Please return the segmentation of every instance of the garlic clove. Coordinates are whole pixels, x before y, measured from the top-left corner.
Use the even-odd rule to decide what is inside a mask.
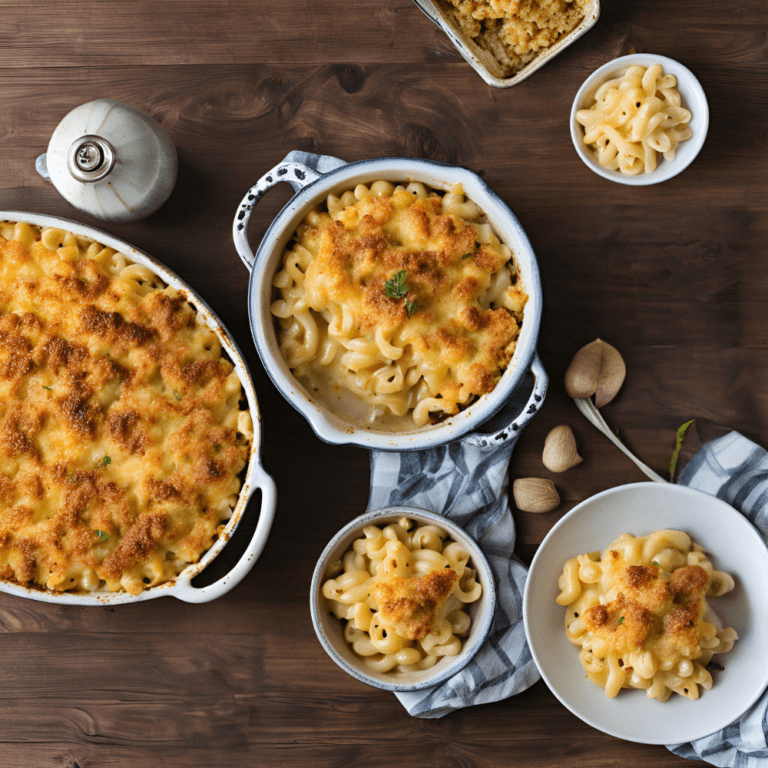
[[[559,425],[550,431],[545,440],[542,458],[545,467],[551,471],[557,473],[564,472],[582,462],[582,457],[578,454],[575,437],[569,425]]]
[[[595,405],[599,408],[610,402],[620,390],[626,375],[626,365],[620,353],[611,345],[598,339],[579,349],[570,364],[565,374],[565,387],[569,396],[576,399],[582,399],[595,395]]]
[[[517,478],[513,484],[513,497],[518,508],[522,511],[536,513],[541,513],[554,510],[560,503],[560,497],[552,481],[548,479],[538,478]]]

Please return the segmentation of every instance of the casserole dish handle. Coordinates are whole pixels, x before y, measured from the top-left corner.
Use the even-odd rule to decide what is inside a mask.
[[[459,441],[482,448],[488,448],[517,439],[520,432],[536,414],[543,403],[548,388],[549,378],[536,351],[530,366],[530,375],[534,378],[533,387],[529,397],[522,408],[515,404],[514,393],[506,406],[481,427],[483,432],[473,431]]]
[[[266,173],[248,191],[239,205],[233,225],[233,240],[239,256],[250,272],[256,258],[248,240],[247,231],[249,221],[254,208],[269,189],[283,181],[290,184],[297,193],[329,171],[347,164],[347,162],[331,156],[318,155],[293,150],[281,162]]]
[[[257,488],[261,489],[262,495],[259,519],[252,537],[245,551],[233,568],[224,576],[212,584],[200,588],[192,586],[191,581],[202,569],[194,569],[190,574],[178,577],[172,595],[185,602],[194,603],[202,603],[216,599],[236,586],[249,572],[261,553],[266,543],[274,517],[276,502],[276,487],[274,481],[259,465],[253,475],[251,493]]]

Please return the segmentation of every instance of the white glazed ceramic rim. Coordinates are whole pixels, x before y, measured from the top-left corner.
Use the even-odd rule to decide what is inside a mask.
[[[508,88],[518,84],[526,79],[573,43],[595,25],[600,15],[600,0],[590,0],[587,6],[584,18],[572,31],[566,34],[553,45],[540,53],[520,70],[510,77],[499,77],[494,75],[487,63],[492,59],[491,54],[478,47],[474,41],[463,34],[458,24],[446,13],[441,11],[439,0],[413,0],[417,7],[446,34],[462,56],[483,79],[489,85],[496,88]]]
[[[645,482],[611,488],[580,503],[556,524],[542,542],[532,562],[524,592],[523,611],[526,635],[535,662],[550,689],[565,707],[593,727],[618,738],[640,743],[671,744],[688,742],[712,734],[739,718],[760,696],[768,684],[768,669],[763,652],[768,645],[768,606],[764,599],[768,586],[768,548],[757,531],[746,518],[722,500],[699,491],[677,485]],[[714,686],[694,702],[674,694],[667,702],[659,703],[637,690],[622,690],[616,698],[608,700],[603,690],[586,679],[578,657],[578,648],[567,640],[563,628],[564,608],[554,601],[559,591],[558,582],[565,560],[582,553],[602,549],[623,533],[642,535],[664,528],[683,529],[712,555],[715,567],[731,573],[737,582],[734,591],[711,601],[714,611],[740,634],[731,652],[719,657],[726,670],[717,674]]]
[[[31,588],[0,580],[0,592],[45,602],[75,605],[111,605],[140,602],[162,596],[173,596],[186,602],[206,602],[221,596],[239,583],[252,568],[264,547],[273,521],[276,503],[275,483],[260,465],[261,420],[255,388],[240,349],[214,312],[193,289],[157,260],[129,244],[99,229],[60,217],[19,211],[0,211],[0,221],[24,222],[42,227],[57,227],[71,232],[76,235],[91,238],[127,256],[131,261],[148,267],[167,284],[182,292],[216,335],[229,356],[241,381],[252,417],[254,432],[248,466],[245,472],[237,503],[223,532],[199,561],[186,567],[175,579],[144,590],[140,595],[132,595],[126,592],[110,592],[104,588],[88,593],[56,592],[39,588]],[[230,572],[213,584],[200,588],[193,587],[190,582],[213,561],[233,535],[256,488],[263,490],[259,521],[246,551]]]
[[[313,625],[319,641],[332,660],[343,670],[360,681],[373,687],[391,691],[417,691],[442,683],[465,667],[479,651],[488,636],[495,612],[496,594],[492,570],[482,550],[465,531],[448,518],[424,509],[406,506],[393,506],[368,512],[351,521],[332,538],[321,555],[314,570],[310,592],[310,609]],[[376,673],[366,669],[349,648],[344,640],[341,622],[329,613],[324,605],[321,590],[329,564],[341,558],[355,539],[362,536],[363,528],[370,525],[390,524],[405,516],[417,522],[436,525],[447,531],[450,537],[465,546],[470,555],[484,593],[478,602],[482,606],[473,617],[469,636],[464,642],[461,652],[456,657],[446,657],[449,663],[442,662],[430,669],[414,674],[416,679],[414,683],[395,682],[385,673]]]
[[[590,169],[599,175],[614,182],[634,186],[645,186],[663,182],[679,174],[692,163],[704,145],[709,125],[709,112],[707,99],[701,84],[691,71],[679,62],[661,55],[637,53],[615,59],[600,67],[587,78],[575,96],[570,115],[571,138],[578,155]],[[662,64],[665,73],[674,74],[678,82],[677,87],[682,97],[683,106],[692,112],[690,125],[693,136],[679,145],[675,159],[670,161],[660,158],[656,169],[650,174],[642,173],[636,176],[629,176],[617,171],[609,170],[600,165],[594,152],[583,143],[584,130],[576,120],[577,110],[590,107],[594,100],[594,93],[603,82],[624,74],[629,66],[638,65],[647,67],[653,64]]]
[[[464,168],[416,158],[383,157],[350,163],[327,173],[298,192],[286,205],[270,225],[256,253],[249,286],[249,317],[255,345],[266,370],[276,387],[294,408],[304,415],[317,435],[328,443],[357,445],[364,448],[384,450],[414,450],[437,446],[455,440],[478,427],[498,411],[526,375],[535,354],[542,309],[542,294],[538,267],[532,247],[520,223],[502,199],[474,172]],[[404,183],[418,181],[434,188],[446,190],[458,183],[462,183],[466,193],[486,214],[497,234],[513,251],[528,298],[524,313],[524,321],[513,358],[494,390],[480,398],[468,408],[438,424],[407,432],[384,432],[359,427],[341,419],[311,397],[291,373],[280,353],[270,310],[272,299],[272,280],[286,245],[309,209],[325,198],[330,192],[339,193],[360,183],[370,183],[379,179]]]

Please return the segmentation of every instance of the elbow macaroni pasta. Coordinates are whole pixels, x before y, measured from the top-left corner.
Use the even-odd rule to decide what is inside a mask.
[[[236,504],[240,488],[239,474],[247,464],[253,433],[251,414],[240,407],[241,385],[232,363],[223,357],[219,339],[196,312],[183,293],[165,284],[152,270],[99,243],[61,229],[0,221],[0,491],[4,507],[0,522],[0,578],[23,584],[34,583],[55,591],[108,589],[136,593],[172,578],[209,549]]]
[[[635,175],[653,172],[657,166],[657,152],[667,160],[674,160],[678,145],[693,136],[688,124],[692,117],[691,112],[684,108],[674,75],[664,73],[660,63],[649,67],[631,66],[622,77],[610,80],[602,84],[595,93],[595,103],[591,108],[579,110],[575,118],[584,128],[583,142],[595,151],[599,164],[610,170],[617,170],[626,175]]]
[[[481,395],[493,389],[513,355],[527,297],[521,287],[511,250],[499,240],[477,204],[466,198],[460,185],[441,195],[420,183],[397,186],[384,180],[326,197],[325,204],[309,212],[283,255],[282,265],[272,281],[277,293],[270,310],[278,320],[280,351],[287,365],[312,395],[316,395],[330,409],[362,425],[397,430],[418,428],[457,413]],[[346,408],[341,392],[350,394],[355,405]]]
[[[469,553],[460,543],[450,540],[442,528],[426,524],[415,527],[411,520],[405,518],[386,527],[368,526],[339,561],[331,566],[321,589],[329,611],[344,623],[344,639],[369,670],[394,674],[431,668],[444,657],[459,655],[471,625],[468,607],[481,597],[482,588],[470,563]]]
[[[579,658],[589,680],[603,688],[608,697],[615,697],[622,688],[644,689],[649,697],[665,702],[673,692],[692,700],[699,697],[701,688],[709,689],[713,682],[708,666],[713,654],[729,652],[738,636],[732,628],[721,628],[707,604],[706,597],[718,597],[734,588],[734,580],[729,574],[715,569],[703,550],[683,531],[661,530],[639,538],[625,533],[602,551],[579,555],[566,561],[558,585],[561,591],[556,601],[566,607],[565,632],[569,641],[580,647]]]

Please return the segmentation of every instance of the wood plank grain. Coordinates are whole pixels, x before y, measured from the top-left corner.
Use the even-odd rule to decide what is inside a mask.
[[[644,479],[633,464],[580,416],[562,388],[563,373],[576,349],[599,335],[617,345],[628,362],[627,382],[603,414],[629,447],[660,473],[666,473],[678,424],[695,416],[702,431],[735,428],[768,445],[768,263],[763,254],[768,235],[768,61],[761,0],[604,1],[600,21],[587,35],[523,84],[506,92],[488,89],[438,30],[407,0],[378,5],[356,0],[237,3],[232,0],[138,1],[8,0],[0,5],[4,34],[0,55],[0,208],[57,214],[99,225],[73,211],[33,169],[57,122],[74,106],[102,96],[126,101],[153,115],[168,129],[180,152],[178,187],[164,208],[141,223],[103,227],[155,255],[189,282],[218,312],[243,350],[259,390],[265,466],[278,482],[278,513],[266,550],[248,577],[229,594],[211,604],[191,605],[168,599],[114,608],[80,608],[29,602],[0,593],[0,767],[89,768],[277,766],[369,766],[595,768],[692,765],[659,746],[625,743],[592,729],[562,707],[542,682],[506,701],[457,712],[440,720],[411,719],[391,694],[366,687],[338,670],[316,640],[306,607],[313,566],[328,539],[368,503],[368,454],[360,449],[325,446],[273,387],[253,348],[247,314],[248,276],[230,241],[231,218],[248,187],[293,148],[353,159],[384,155],[414,155],[472,167],[510,204],[532,240],[542,273],[545,307],[538,349],[552,380],[544,408],[522,436],[511,459],[510,477],[551,476],[562,496],[560,508],[540,516],[513,510],[518,532],[516,552],[528,563],[551,526],[578,502],[608,487]],[[632,49],[667,54],[689,66],[705,87],[711,111],[710,133],[701,155],[685,173],[662,185],[640,189],[611,184],[582,165],[569,141],[568,117],[573,94],[593,68]],[[560,422],[572,425],[585,462],[561,476],[542,467],[541,450],[546,433]],[[249,232],[255,245],[290,193],[278,187],[259,204]],[[256,503],[211,571],[213,578],[231,568],[255,524]]]

